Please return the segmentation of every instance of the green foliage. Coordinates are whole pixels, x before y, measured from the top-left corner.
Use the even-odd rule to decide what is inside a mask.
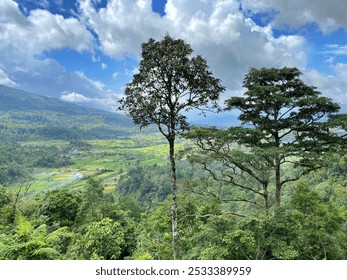
[[[2,185],[0,185],[0,208],[6,205],[10,202],[10,198],[8,193],[6,187]]]
[[[153,202],[157,201],[162,202],[170,193],[170,182],[168,174],[169,170],[167,166],[160,166],[156,165],[151,168],[148,167],[136,166],[129,168],[127,172],[121,176],[117,182],[117,186],[116,190],[125,195],[129,194],[135,197],[142,206],[147,207],[151,206]]]
[[[81,201],[81,198],[79,194],[66,189],[58,189],[46,193],[42,198],[42,203],[38,214],[45,216],[47,225],[51,225],[58,223],[61,226],[72,226],[75,222]]]
[[[346,220],[346,213],[343,212],[331,202],[323,202],[321,197],[316,192],[312,191],[307,184],[299,184],[291,200],[289,207],[293,209],[291,215],[296,218],[296,223],[299,228],[296,233],[296,238],[292,242],[300,254],[298,259],[337,259],[344,258],[346,254],[346,250],[345,249],[347,244],[346,233],[343,229],[343,225]]]
[[[122,230],[121,225],[117,222],[115,222],[108,218],[104,218],[99,222],[91,222],[81,234],[77,235],[73,241],[73,245],[69,247],[68,256],[74,259],[87,259],[110,260],[116,260],[121,256],[122,248],[125,242],[124,237],[124,233]]]
[[[77,233],[76,238],[79,245],[73,246],[69,250],[68,257],[75,259],[87,258],[108,259],[121,259],[129,257],[136,247],[136,225],[134,221],[136,219],[140,220],[142,211],[134,200],[124,199],[126,200],[121,202],[111,193],[105,193],[103,188],[99,181],[98,181],[89,178],[80,198],[81,200],[74,226],[75,226]],[[108,219],[117,224],[117,227],[120,232],[121,240],[119,244],[119,253],[114,253],[117,255],[111,255],[104,253],[96,253],[92,255],[88,255],[87,251],[83,251],[83,246],[88,246],[85,244],[87,236],[86,232],[91,225],[95,225],[103,221],[107,224],[105,226],[107,229]],[[128,209],[129,204],[135,208]]]
[[[223,259],[226,253],[222,243],[223,235],[231,228],[232,222],[222,214],[218,206],[212,200],[206,199],[202,200],[197,197],[192,197],[181,195],[178,198],[178,205],[180,237],[180,241],[179,246],[181,259]],[[171,237],[170,196],[165,201],[159,204],[154,208],[153,212],[144,216],[140,224],[137,247],[133,256],[134,259],[148,259],[161,260],[172,259],[172,241]]]
[[[231,231],[227,233],[223,239],[227,250],[227,254],[225,256],[226,259],[252,259],[257,260],[270,258],[267,256],[267,253],[269,241],[266,237],[265,233],[266,219],[265,217],[253,217],[239,220],[238,220],[236,225]]]
[[[252,217],[240,220],[236,228],[228,233],[224,239],[229,249],[229,253],[226,258],[238,259],[236,258],[247,259],[341,259],[345,257],[347,236],[343,228],[346,217],[343,211],[331,203],[324,203],[319,195],[307,186],[307,185],[299,183],[295,193],[287,206],[276,209],[272,216],[256,217]]]
[[[13,259],[36,260],[59,259],[63,256],[61,254],[63,247],[62,242],[68,240],[71,236],[66,228],[61,228],[52,232],[48,232],[47,226],[43,224],[35,228],[26,218],[21,215],[17,215],[15,222],[15,228],[12,234],[4,234],[0,235],[0,259]]]
[[[139,73],[134,76],[133,81],[128,84],[125,90],[125,97],[120,101],[121,105],[121,109],[126,111],[132,118],[135,123],[143,127],[153,123],[158,125],[160,130],[168,136],[176,131],[187,129],[188,124],[186,118],[182,113],[195,108],[204,108],[211,102],[215,105],[219,98],[219,93],[225,90],[220,84],[220,80],[213,77],[207,66],[206,61],[200,56],[192,57],[193,50],[190,45],[179,39],[174,39],[169,36],[165,36],[164,40],[158,41],[149,38],[148,42],[142,44],[142,50]]]
[[[88,180],[83,192],[82,193],[82,200],[79,211],[78,217],[79,223],[84,223],[92,221],[100,221],[103,217],[103,205],[107,202],[104,194],[104,190],[100,182],[90,178]]]
[[[184,206],[181,223],[181,228],[183,229],[181,245],[182,258],[187,259],[218,260],[225,259],[227,252],[226,246],[223,242],[223,236],[233,228],[234,219],[231,217],[222,213],[221,208],[215,201],[207,199],[199,199],[196,197],[186,197],[184,202],[189,202],[183,204]]]
[[[340,115],[335,115],[330,118],[329,121],[331,125],[339,129],[342,129],[344,131],[344,135],[346,136],[347,126],[347,114],[338,114]]]
[[[164,260],[172,259],[173,252],[172,245],[170,206],[170,202],[171,201],[167,200],[163,203],[158,205],[150,215],[147,215],[142,218],[142,221],[138,230],[138,240],[137,247],[133,255],[133,259],[141,259]]]

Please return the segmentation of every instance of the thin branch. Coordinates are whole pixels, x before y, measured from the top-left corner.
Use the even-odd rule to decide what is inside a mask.
[[[182,218],[189,217],[199,218],[212,217],[219,217],[223,216],[230,215],[241,217],[248,217],[244,215],[239,213],[231,212],[224,212],[226,213],[218,214],[211,214],[197,215],[199,214],[191,215],[187,215],[181,216]]]

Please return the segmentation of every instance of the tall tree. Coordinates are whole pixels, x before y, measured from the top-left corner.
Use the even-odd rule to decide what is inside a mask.
[[[179,259],[178,244],[177,213],[177,192],[175,152],[175,141],[179,132],[188,129],[189,125],[186,117],[184,113],[192,109],[197,109],[202,110],[217,106],[217,102],[220,94],[224,89],[219,79],[214,78],[212,74],[209,70],[205,59],[200,56],[192,56],[193,50],[190,45],[179,39],[174,39],[169,36],[165,36],[163,40],[157,41],[149,38],[148,42],[142,44],[142,50],[139,73],[134,76],[132,81],[127,84],[125,91],[125,97],[120,100],[121,105],[120,109],[124,111],[131,116],[135,124],[145,127],[151,124],[155,124],[168,141],[169,145],[169,154],[171,169],[171,184],[172,206],[171,212],[172,218],[173,252],[174,259]]]
[[[338,112],[340,107],[329,98],[321,96],[321,93],[315,87],[307,85],[299,78],[301,74],[297,68],[289,68],[285,67],[280,69],[274,68],[251,69],[245,77],[243,85],[247,90],[242,97],[232,97],[226,101],[227,106],[226,110],[232,110],[236,109],[240,111],[239,119],[242,121],[243,127],[235,127],[223,131],[209,130],[209,132],[191,134],[191,138],[195,139],[201,148],[216,159],[223,162],[223,166],[229,168],[227,173],[221,174],[235,185],[239,185],[231,171],[236,171],[236,175],[246,174],[262,185],[262,192],[255,188],[251,188],[252,191],[262,196],[268,204],[268,186],[271,180],[275,190],[275,204],[280,207],[282,187],[286,184],[297,180],[307,173],[321,167],[323,154],[331,151],[342,143],[343,138],[333,132],[331,123],[327,121],[331,115]],[[243,145],[244,150],[238,151],[229,144],[232,142]],[[284,175],[283,168],[290,165],[294,167],[295,172],[288,172]],[[254,155],[253,159],[249,155]]]

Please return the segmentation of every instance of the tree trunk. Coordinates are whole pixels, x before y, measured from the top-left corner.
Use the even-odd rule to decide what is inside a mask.
[[[265,184],[264,182],[263,187],[264,192],[263,196],[265,205],[266,213],[267,214],[269,213],[269,209],[270,207],[269,202],[268,187],[268,183]]]
[[[281,169],[280,163],[280,159],[278,158],[276,158],[275,163],[275,202],[277,207],[279,207],[281,202],[281,172],[280,167]]]
[[[175,143],[175,139],[174,138],[170,139],[169,138],[169,143],[170,149],[169,153],[171,168],[171,185],[172,205],[171,209],[172,225],[172,232],[173,252],[173,256],[174,260],[180,259],[179,258],[179,253],[178,242],[179,238],[178,231],[178,224],[177,219],[178,221],[177,204],[177,179],[176,168],[175,157],[174,152],[175,154],[175,149],[174,145]]]

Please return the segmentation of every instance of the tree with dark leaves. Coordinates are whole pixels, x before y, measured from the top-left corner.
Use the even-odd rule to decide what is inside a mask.
[[[155,124],[168,141],[169,145],[169,155],[171,167],[172,223],[173,245],[173,253],[174,259],[179,259],[178,244],[177,213],[177,193],[175,151],[175,141],[179,132],[187,130],[189,126],[185,113],[193,109],[206,110],[218,107],[219,94],[225,90],[218,79],[214,78],[212,74],[209,70],[205,59],[200,56],[192,56],[193,50],[190,45],[179,39],[174,39],[170,36],[166,36],[160,42],[150,38],[146,43],[142,44],[142,57],[140,63],[139,73],[134,75],[133,80],[127,84],[125,91],[125,97],[120,100],[121,105],[120,109],[125,111],[133,120],[135,124],[145,127],[151,124]]]

